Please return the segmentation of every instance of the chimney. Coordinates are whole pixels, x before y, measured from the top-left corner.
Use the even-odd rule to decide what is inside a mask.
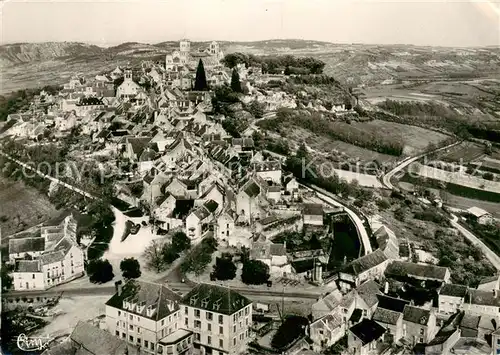
[[[119,297],[120,295],[121,297],[122,291],[122,281],[120,280],[121,281],[116,281],[115,284],[115,291]]]
[[[388,281],[385,281],[384,290],[384,294],[388,294],[389,290],[389,285]]]

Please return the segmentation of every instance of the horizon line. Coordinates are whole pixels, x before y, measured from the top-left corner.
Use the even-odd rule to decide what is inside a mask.
[[[477,48],[500,48],[500,44],[493,44],[478,46],[470,45],[439,45],[404,43],[378,43],[356,42],[334,42],[311,39],[287,38],[268,38],[270,39],[250,40],[204,40],[198,39],[188,40],[195,43],[206,43],[214,41],[220,43],[252,43],[276,41],[291,41],[314,42],[335,45],[348,45],[381,46],[408,46],[419,47],[442,48],[466,48],[470,49]],[[41,41],[13,42],[0,42],[0,46],[7,46],[27,44],[67,43],[74,43],[92,45],[102,48],[106,48],[115,47],[124,44],[142,44],[156,46],[166,42],[180,42],[184,38],[180,38],[176,40],[166,40],[158,42],[136,41],[128,41],[108,43],[80,40]]]

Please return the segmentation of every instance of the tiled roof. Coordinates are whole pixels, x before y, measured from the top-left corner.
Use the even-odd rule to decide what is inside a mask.
[[[358,294],[370,308],[379,302],[377,295],[381,293],[380,292],[379,290],[380,286],[374,281],[373,280],[369,280],[364,283],[357,288],[356,291]]]
[[[77,344],[77,348],[83,348],[90,354],[100,355],[104,354],[115,355],[122,355],[126,353],[125,349],[129,348],[128,354],[137,354],[138,352],[137,348],[133,347],[131,348],[126,342],[111,334],[111,333],[85,322],[80,321],[76,326],[70,336],[71,340]]]
[[[45,248],[45,239],[42,237],[37,237],[33,238],[29,237],[31,238],[27,238],[11,239],[9,241],[9,254],[19,253],[34,252],[42,252]]]
[[[203,206],[211,213],[213,213],[217,210],[218,206],[218,204],[217,202],[213,200],[208,200],[210,201],[206,201]]]
[[[203,220],[209,216],[210,216],[210,212],[203,206],[200,206],[200,207],[194,210],[193,213],[201,220]]]
[[[375,238],[377,239],[377,243],[380,249],[384,251],[384,252],[388,258],[395,259],[399,258],[399,243],[397,238],[393,231],[385,226],[381,226],[374,234]]]
[[[467,290],[467,286],[454,284],[444,284],[441,289],[438,295],[442,295],[449,296],[462,298],[466,296]]]
[[[396,325],[398,321],[402,315],[401,313],[393,311],[378,307],[374,313],[372,319],[378,322],[388,324]]]
[[[178,301],[180,300],[180,296],[176,293],[165,286],[160,284],[152,283],[136,280],[130,280],[123,286],[121,295],[115,293],[105,304],[119,309],[123,309],[123,300],[137,304],[142,304],[146,307],[140,313],[135,310],[126,310],[129,312],[142,315],[142,316],[158,321],[179,309]],[[150,317],[147,316],[147,310],[149,306],[157,308]]]
[[[229,288],[215,285],[204,284],[199,284],[186,295],[182,299],[181,303],[185,305],[218,313],[230,315],[236,312],[252,303],[249,299],[234,291]]]
[[[338,328],[342,325],[342,318],[339,314],[335,313],[331,314],[329,314],[319,319],[318,320],[311,324],[311,328],[316,329],[321,329],[325,330],[332,331]]]
[[[131,145],[132,149],[133,152],[139,157],[142,153],[151,139],[150,137],[144,137],[140,138],[127,138],[127,143]]]
[[[500,297],[495,295],[492,291],[475,290],[469,289],[465,302],[471,304],[479,305],[488,306],[500,307]]]
[[[43,254],[39,257],[42,264],[42,265],[46,265],[50,264],[64,260],[65,254],[63,251],[56,251],[52,252]]]
[[[272,243],[270,246],[270,254],[274,256],[282,256],[286,255],[286,248],[284,244],[278,244]]]
[[[345,267],[342,271],[345,273],[353,275],[358,275],[388,260],[385,254],[379,249],[353,261]]]
[[[358,338],[362,341],[363,345],[370,343],[375,340],[378,340],[385,332],[385,328],[380,325],[374,321],[369,319],[364,318],[361,322],[350,328],[350,331]]]
[[[426,264],[418,264],[409,262],[399,261],[394,261],[387,267],[386,272],[387,275],[406,276],[422,278],[438,280],[444,280],[447,274],[447,268]]]
[[[260,193],[260,187],[256,183],[252,181],[248,186],[246,186],[245,190],[244,190],[247,195],[252,198],[253,198],[259,195]]]
[[[481,316],[465,313],[460,323],[460,327],[462,328],[466,328],[473,329],[477,330],[479,326]]]
[[[406,305],[403,312],[403,320],[409,322],[422,325],[427,325],[429,321],[431,312],[427,309],[420,308],[414,306]]]
[[[16,263],[15,272],[41,272],[40,262],[37,260],[21,260]]]

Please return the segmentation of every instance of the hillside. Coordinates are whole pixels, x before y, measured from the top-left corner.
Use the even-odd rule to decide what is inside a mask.
[[[486,77],[493,76],[500,71],[500,47],[476,48],[451,48],[421,47],[405,45],[385,45],[337,44],[315,41],[288,39],[248,42],[219,42],[224,53],[243,52],[258,54],[289,54],[299,56],[313,56],[326,62],[325,72],[333,76],[342,83],[373,85],[395,81],[431,79]],[[162,60],[164,55],[178,48],[178,41],[167,41],[155,44],[149,44],[130,42],[107,48],[82,43],[66,42],[30,43],[11,44],[0,46],[0,69],[3,74],[0,84],[1,94],[22,88],[40,86],[64,82],[72,74],[76,72],[92,75],[129,62],[133,64],[145,59]],[[191,42],[192,49],[206,48],[210,42]]]

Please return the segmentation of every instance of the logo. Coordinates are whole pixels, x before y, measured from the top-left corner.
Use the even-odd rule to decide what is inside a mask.
[[[48,347],[49,343],[55,338],[49,336],[41,337],[28,337],[24,334],[20,334],[17,338],[17,345],[20,350],[25,351],[41,351]]]

